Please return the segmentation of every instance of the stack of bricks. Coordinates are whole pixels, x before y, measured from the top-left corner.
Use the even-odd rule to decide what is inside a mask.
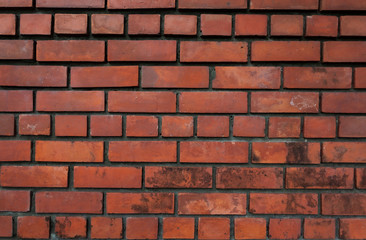
[[[58,239],[62,238],[105,239],[366,239],[366,66],[366,0],[0,0],[0,238]]]

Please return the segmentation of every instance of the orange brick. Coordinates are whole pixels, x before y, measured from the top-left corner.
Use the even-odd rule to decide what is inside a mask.
[[[184,116],[180,117],[181,116],[165,116],[163,117],[162,118],[162,136],[165,137],[192,137],[193,135],[193,117],[188,116]]]
[[[86,137],[87,135],[87,116],[79,115],[56,115],[55,120],[55,135],[58,136],[77,136]]]
[[[126,229],[126,235],[127,239],[157,239],[158,235],[158,218],[152,217],[143,217],[135,218],[129,217],[131,218],[127,218]]]
[[[124,33],[124,15],[118,14],[93,14],[91,18],[91,30],[93,34],[117,34],[119,35]]]
[[[133,35],[156,35],[160,33],[160,15],[158,14],[130,14],[128,17],[128,34]]]
[[[217,218],[219,217],[212,218],[204,217],[200,217],[198,223],[198,239],[230,239],[230,219],[228,218]]]
[[[14,14],[0,14],[0,19],[1,23],[0,28],[0,35],[15,35],[15,29],[16,19]]]
[[[321,208],[322,215],[355,215],[359,216],[366,215],[366,194],[358,193],[323,193],[321,196],[322,210]]]
[[[229,117],[225,116],[198,116],[197,121],[197,136],[202,137],[228,137],[229,135]]]
[[[266,219],[262,218],[235,218],[235,239],[239,240],[246,239],[267,239],[266,228]]]
[[[33,50],[34,44],[33,40],[0,40],[0,59],[3,60],[29,60],[33,59]]]
[[[126,123],[126,135],[130,137],[157,137],[158,135],[158,118],[153,116],[127,116]]]
[[[56,217],[55,222],[55,234],[61,238],[81,238],[86,237],[86,230],[87,232],[86,225],[87,225],[86,220],[84,217]]]
[[[365,239],[366,237],[366,223],[364,219],[355,219],[352,218],[348,219],[340,219],[340,227],[339,231],[341,240],[342,239]]]
[[[271,35],[274,36],[299,36],[303,35],[303,16],[301,15],[272,15],[271,18]]]
[[[322,146],[322,155],[323,153],[322,160],[323,162],[340,163],[366,163],[366,142],[324,142]]]
[[[201,32],[203,36],[231,36],[232,30],[232,16],[230,15],[216,14],[202,14],[201,17]]]
[[[266,36],[267,34],[267,16],[265,15],[251,14],[237,14],[235,17],[235,35],[238,36]]]
[[[202,0],[198,1],[194,0],[180,0],[179,3],[179,8],[182,9],[246,9],[247,7],[247,0]]]
[[[86,34],[87,32],[87,20],[88,16],[85,14],[55,14],[55,30],[54,28],[55,33],[60,34]]]
[[[338,17],[334,16],[329,16],[314,15],[310,16],[306,16],[306,36],[333,37],[337,37],[338,33]]]
[[[20,17],[20,34],[25,35],[51,35],[51,23],[52,15],[50,14],[21,14]]]
[[[335,237],[336,228],[335,223],[335,219],[315,218],[305,218],[304,223],[304,237],[307,239],[334,239]]]
[[[96,239],[94,238],[101,239],[121,239],[123,235],[123,225],[122,218],[102,217],[92,217],[91,220],[91,238]]]
[[[29,112],[33,111],[33,91],[23,90],[0,90],[0,111],[3,112]]]
[[[105,6],[105,1],[103,0],[37,0],[37,2],[36,7],[41,8],[104,8]]]
[[[265,119],[264,117],[244,116],[235,116],[234,118],[233,135],[239,137],[265,137],[265,128],[266,124]]]
[[[31,202],[30,196],[30,192],[28,191],[20,191],[4,190],[0,190],[0,211],[3,212],[29,212],[30,210],[30,200]]]
[[[13,235],[13,220],[12,216],[0,216],[0,237],[12,237]]]
[[[335,138],[336,136],[336,121],[335,117],[305,117],[304,120],[304,137],[307,138]]]
[[[15,162],[24,161],[28,162],[31,161],[31,141],[19,140],[10,140],[6,141],[2,140],[4,141],[0,141],[0,162]]]
[[[300,137],[301,127],[301,118],[297,117],[270,117],[269,120],[269,135],[268,133],[269,138],[298,138]]]
[[[49,115],[20,115],[19,118],[19,134],[22,135],[50,135],[50,128],[51,120]]]
[[[197,16],[191,15],[165,15],[164,24],[164,34],[169,35],[196,35],[197,33]]]
[[[163,220],[163,238],[166,239],[193,239],[194,237],[195,225],[195,220],[194,218],[172,217],[165,217]]]
[[[18,217],[17,232],[17,236],[23,239],[26,238],[44,239],[48,239],[50,235],[50,218],[48,217],[32,216],[20,216],[22,217]]]
[[[175,0],[139,0],[138,2],[134,1],[122,0],[108,0],[107,5],[108,9],[158,9],[163,8],[163,9],[167,8],[167,9],[171,8],[175,8]]]
[[[93,115],[95,116],[91,116],[90,127],[90,135],[93,136],[122,136],[122,116],[116,115]]]
[[[13,136],[14,134],[15,124],[14,115],[10,114],[0,114],[0,135],[3,136]],[[192,134],[193,132],[193,127],[192,129]]]
[[[301,219],[270,219],[269,226],[269,235],[271,239],[299,239],[301,235]]]

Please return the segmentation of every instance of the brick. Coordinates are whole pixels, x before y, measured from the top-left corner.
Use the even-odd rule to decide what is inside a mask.
[[[174,213],[174,193],[167,193],[162,193],[106,193],[106,199],[107,213],[135,214],[170,214]]]
[[[111,91],[108,95],[108,112],[128,112],[137,113],[141,112],[154,113],[172,113],[176,112],[176,94],[172,92],[143,92],[121,91]]]
[[[340,35],[343,36],[366,36],[366,25],[365,20],[366,22],[366,17],[364,16],[341,16],[340,19]]]
[[[180,45],[180,61],[183,62],[247,62],[247,58],[248,44],[245,42],[234,42],[222,41],[218,42],[212,41],[182,41]]]
[[[46,62],[103,62],[105,59],[105,41],[85,40],[45,40],[43,41],[37,41],[37,61]]]
[[[320,143],[291,142],[253,142],[252,145],[252,163],[277,164],[320,164]]]
[[[30,192],[28,191],[18,191],[4,190],[0,190],[0,211],[3,212],[29,212],[30,210]]]
[[[87,22],[88,16],[85,14],[55,14],[55,25],[54,32],[58,34],[86,34],[87,32],[87,27],[88,23]]]
[[[158,218],[154,217],[143,217],[135,218],[129,217],[128,219],[127,217],[126,230],[126,235],[127,239],[157,239],[158,237]]]
[[[0,7],[6,7],[4,8],[11,7],[32,7],[33,5],[33,1],[31,0],[16,0],[18,1],[10,0],[0,0]]]
[[[362,142],[324,142],[323,144],[322,151],[323,155],[322,156],[322,162],[341,163],[366,163],[366,143]]]
[[[246,215],[246,194],[230,193],[178,193],[178,214],[183,215],[240,215]]]
[[[50,135],[50,130],[51,120],[49,115],[20,115],[19,118],[19,134],[22,135]]]
[[[238,36],[266,36],[267,34],[267,15],[251,14],[237,14],[235,17],[235,35]]]
[[[101,214],[102,212],[102,204],[103,194],[98,192],[37,192],[35,195],[35,208],[36,213],[80,213]]]
[[[197,33],[197,16],[191,15],[165,15],[164,24],[164,34],[169,35],[196,35]]]
[[[338,17],[336,16],[329,16],[314,15],[310,16],[306,16],[306,36],[323,37],[337,37],[338,33]]]
[[[87,116],[83,115],[56,115],[55,118],[55,135],[58,136],[75,136],[86,137],[87,135]]]
[[[10,140],[6,141],[2,140],[4,141],[0,141],[0,162],[10,162],[27,161],[27,162],[31,161],[31,141],[19,140]]]
[[[35,145],[36,149],[35,160],[39,162],[103,162],[103,142],[87,142],[75,141],[71,142],[67,141],[37,141]]]
[[[336,230],[335,223],[335,219],[315,218],[305,218],[304,221],[304,237],[307,239],[335,239],[335,234]]]
[[[338,133],[339,137],[356,138],[365,138],[366,136],[366,128],[364,127],[366,124],[366,117],[360,116],[340,116],[339,119],[339,131]]]
[[[114,136],[119,137],[117,136],[122,136],[122,116],[116,115],[95,115],[90,117],[90,135],[93,136]]]
[[[29,60],[33,59],[33,40],[0,40],[0,59],[3,60]]]
[[[125,141],[113,142],[113,141],[109,143],[109,161],[114,162],[176,162],[177,154],[176,152],[177,146],[176,142],[150,141]]]
[[[199,1],[191,0],[180,0],[179,3],[179,8],[182,9],[246,9],[247,7],[247,0],[203,0]]]
[[[77,188],[141,188],[142,169],[138,167],[102,167],[74,166],[74,187]]]
[[[266,236],[267,236],[266,231],[266,219],[262,218],[235,218],[235,239],[241,240],[244,239],[267,239]]]
[[[119,35],[124,33],[124,15],[120,14],[93,14],[91,17],[91,30],[93,34],[117,34]]]
[[[310,61],[320,61],[320,42],[312,41],[302,42],[304,41],[253,41],[252,44],[252,52],[251,57],[252,61],[270,61],[274,62],[295,61],[301,62]]]
[[[323,62],[350,62],[354,63],[361,62],[359,63],[366,62],[366,42],[358,41],[344,41],[338,42],[331,41],[327,42],[323,42]]]
[[[1,170],[0,175],[1,182],[1,186],[6,187],[50,187],[54,188],[67,187],[68,185],[68,167],[39,166],[2,166],[0,170]]]
[[[214,218],[204,217],[200,217],[198,223],[198,239],[230,239],[230,219],[228,218],[220,218],[216,217]]]
[[[151,167],[145,166],[145,187],[150,188],[212,188],[212,168],[196,167]]]
[[[189,163],[248,163],[248,142],[180,142],[180,162]]]
[[[0,93],[0,111],[3,112],[29,112],[33,111],[33,91],[23,90],[1,90]]]
[[[215,67],[216,76],[212,83],[212,87],[215,89],[279,89],[281,84],[281,69],[278,67]]]
[[[355,72],[354,74],[355,78],[354,85],[355,88],[366,88],[366,68],[355,68]]]
[[[305,214],[303,215],[312,214],[318,214],[318,195],[310,193],[250,193],[250,207],[249,212],[256,214],[284,214],[288,215],[293,214]]]
[[[86,236],[86,230],[87,232],[86,225],[87,225],[86,220],[84,217],[56,217],[55,222],[55,232],[58,237],[65,238],[85,238]]]
[[[233,131],[233,135],[237,137],[265,137],[265,131],[266,121],[264,117],[248,116],[235,116],[234,118]]]
[[[355,169],[355,181],[357,189],[366,189],[366,168],[359,168]]]
[[[364,219],[360,219],[350,218],[348,219],[340,219],[339,226],[340,226],[339,233],[341,239],[365,239],[366,237],[366,223]]]
[[[158,118],[154,116],[127,116],[126,131],[126,136],[131,137],[157,137],[158,135]]]
[[[231,36],[232,30],[232,16],[230,15],[218,14],[202,14],[201,17],[201,34],[204,36]]]
[[[44,239],[48,239],[50,235],[50,218],[48,217],[34,216],[19,216],[17,222],[17,236],[23,239],[27,238]]]
[[[352,82],[352,69],[344,67],[284,67],[284,88],[294,88],[317,89],[347,89],[351,88]]]
[[[0,216],[0,237],[12,237],[13,235],[13,221],[12,216]]]
[[[189,116],[163,116],[162,119],[162,133],[161,133],[163,137],[192,137],[193,135],[193,117]]]
[[[153,61],[158,62],[176,62],[176,51],[177,45],[175,40],[108,40],[108,61],[133,62],[137,61],[139,62],[144,61],[149,62]]]
[[[71,112],[76,111],[89,111],[87,112],[96,111],[104,111],[104,92],[100,91],[37,91],[37,101],[36,105],[37,111]]]
[[[124,0],[108,0],[107,5],[109,10],[110,9],[150,9],[171,8],[175,8],[175,1],[173,0],[141,0],[137,2],[136,1]]]
[[[301,118],[297,117],[270,117],[269,120],[269,128],[268,137],[271,138],[298,138],[300,137],[301,127]]]
[[[158,14],[130,14],[128,17],[128,34],[133,35],[158,35],[160,32],[160,15]]]
[[[322,112],[329,113],[366,113],[366,93],[362,92],[328,92],[322,94]]]
[[[20,17],[20,34],[25,35],[51,35],[51,27],[52,15],[50,14],[21,14]]]
[[[220,189],[281,189],[283,186],[283,172],[282,168],[259,168],[225,167],[221,167],[216,169],[216,187]]]
[[[335,138],[336,136],[336,121],[335,117],[305,117],[304,120],[304,137],[307,138]]]
[[[321,195],[322,211],[322,215],[366,215],[366,195],[361,193],[324,193]]]
[[[348,10],[356,10],[354,11],[366,10],[366,2],[365,2],[362,0],[355,0],[348,2],[349,1],[346,2],[342,0],[322,0],[321,3],[320,10],[327,11],[335,11],[339,10],[343,11]]]
[[[14,115],[8,114],[0,114],[0,135],[3,136],[13,136],[14,134],[15,124]]]
[[[269,224],[269,235],[271,239],[299,239],[301,235],[301,219],[270,219]]]
[[[123,225],[122,218],[102,217],[92,217],[91,220],[91,238],[93,239],[97,238],[98,239],[121,239],[123,235]]]
[[[16,23],[16,19],[14,14],[0,14],[0,20],[2,24],[0,26],[0,35],[15,35],[15,34],[16,26],[15,28]]]
[[[250,3],[250,9],[263,10],[318,10],[318,0],[252,0]]]
[[[181,92],[179,98],[179,111],[183,113],[247,113],[247,93],[243,92]]]
[[[37,0],[36,8],[41,8],[104,8],[105,6],[105,1],[103,0]]]
[[[195,224],[195,220],[194,218],[172,217],[166,217],[164,218],[163,219],[163,238],[166,239],[194,239]]]
[[[142,66],[141,83],[142,88],[209,88],[209,67],[191,66]]]
[[[229,122],[230,120],[228,116],[198,116],[197,121],[197,136],[202,137],[229,137]]]
[[[251,92],[251,112],[256,113],[319,113],[319,93],[313,92]]]
[[[274,36],[302,36],[303,34],[303,16],[301,15],[272,15],[271,18],[271,35]]]

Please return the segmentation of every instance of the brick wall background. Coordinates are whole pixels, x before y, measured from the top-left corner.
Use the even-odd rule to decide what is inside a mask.
[[[44,239],[52,238],[141,239],[366,239],[366,114],[366,29],[366,0],[0,0],[0,237]]]

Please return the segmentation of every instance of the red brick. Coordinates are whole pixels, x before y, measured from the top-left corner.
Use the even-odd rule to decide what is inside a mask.
[[[165,15],[164,26],[164,34],[171,35],[196,35],[197,33],[197,16],[191,15]]]
[[[322,0],[320,10],[328,10],[332,11],[341,10],[341,11],[348,10],[356,10],[354,11],[366,10],[366,2],[362,0],[354,0],[350,1],[338,0]]]
[[[270,219],[269,226],[269,235],[270,239],[299,239],[301,235],[301,219]]]
[[[162,136],[165,137],[192,137],[193,135],[193,117],[189,116],[166,116],[162,117]]]
[[[145,166],[145,186],[148,188],[212,188],[212,168],[194,167],[151,167]]]
[[[85,34],[87,33],[88,17],[86,14],[55,14],[55,27],[54,32],[58,34]]]
[[[137,167],[94,167],[74,166],[74,187],[77,188],[141,188],[141,183],[142,169]]]
[[[319,93],[313,92],[252,92],[251,95],[251,112],[258,113],[319,113]]]
[[[174,193],[167,193],[107,193],[106,198],[107,213],[135,214],[170,214],[174,213]]]
[[[356,88],[366,88],[366,68],[355,68],[355,74],[354,72],[355,77],[354,86]]]
[[[352,218],[348,219],[340,219],[340,225],[339,234],[341,239],[365,239],[366,237],[366,223],[365,219],[355,219]]]
[[[366,136],[366,128],[363,126],[366,126],[366,117],[360,116],[340,116],[339,121],[339,137],[356,138],[365,138]]]
[[[233,131],[233,135],[239,137],[265,137],[265,129],[266,121],[264,117],[246,116],[235,116],[234,119]]]
[[[0,40],[0,59],[3,60],[28,60],[33,59],[33,40]]]
[[[36,149],[35,160],[39,162],[103,162],[103,142],[87,142],[75,141],[71,142],[67,141],[37,141],[35,145]]]
[[[305,117],[304,120],[304,137],[307,138],[335,138],[336,136],[336,121],[335,117]]]
[[[366,113],[366,92],[327,92],[322,94],[322,112],[329,113]]]
[[[252,145],[252,162],[254,163],[275,164],[273,163],[282,164],[320,164],[320,143],[291,142],[253,142]]]
[[[176,62],[176,51],[177,45],[175,40],[108,40],[108,61],[116,61],[127,62],[144,61],[148,62],[152,61],[165,62]]]
[[[2,24],[0,26],[0,35],[15,35],[15,34],[16,26],[15,28],[16,23],[16,19],[14,14],[0,14],[0,20]]]
[[[249,211],[254,214],[284,214],[288,215],[293,214],[318,214],[318,195],[310,193],[250,193],[250,207]]]
[[[333,42],[328,41],[330,42],[324,42],[323,49],[323,62],[355,62],[353,63],[362,62],[366,62],[366,42],[358,41],[343,41],[339,42],[331,41]]]
[[[84,40],[62,40],[58,41],[55,40],[37,41],[37,61],[64,62],[103,62],[105,59],[105,52],[104,41]]]
[[[228,218],[220,218],[216,217],[214,218],[204,217],[200,217],[198,223],[198,239],[212,239],[210,240],[216,239],[214,240],[223,239],[230,239],[230,219]]]
[[[335,219],[315,218],[305,218],[304,223],[304,237],[307,239],[335,239],[335,233],[336,229],[335,224]]]
[[[232,30],[232,16],[230,15],[216,14],[202,14],[201,17],[201,34],[204,36],[231,36]]]
[[[35,203],[36,213],[79,213],[102,214],[102,205],[103,194],[98,192],[37,192],[35,195]]]
[[[114,162],[176,162],[177,154],[176,152],[177,146],[176,142],[150,141],[119,141],[113,142],[113,141],[109,143],[109,161]]]
[[[105,1],[103,0],[37,0],[36,8],[41,8],[104,8],[105,6]]]
[[[282,168],[259,168],[225,167],[221,167],[216,169],[216,187],[222,189],[281,189],[283,186],[283,172]]]
[[[248,163],[248,142],[180,142],[180,162],[191,163]]]
[[[340,19],[340,35],[343,36],[366,36],[366,16],[341,16]]]
[[[216,76],[213,80],[212,87],[216,89],[279,89],[281,84],[281,69],[277,67],[215,67]]]
[[[91,116],[90,125],[90,135],[93,136],[122,136],[122,117],[118,115],[93,115],[95,116]]]
[[[17,229],[17,236],[21,238],[22,239],[28,238],[41,239],[48,239],[50,236],[50,218],[48,217],[34,216],[19,216],[17,222],[18,220]]]
[[[197,136],[202,137],[229,137],[229,122],[230,120],[228,116],[198,116],[197,121]]]
[[[123,34],[124,32],[124,15],[120,14],[93,14],[91,17],[91,30],[93,34]]]
[[[0,7],[32,7],[33,3],[33,1],[31,0],[16,0],[18,1],[10,0],[0,0]]]
[[[4,90],[0,91],[0,111],[3,112],[29,112],[33,111],[33,91],[23,90]]]
[[[6,141],[2,140],[4,141],[0,141],[0,162],[6,162],[31,161],[31,141],[18,140],[14,141],[15,140]]]
[[[83,115],[56,115],[55,118],[55,135],[58,136],[75,136],[86,137],[87,135],[87,116]]]
[[[149,9],[170,8],[175,8],[175,0],[139,0],[138,2],[134,1],[126,0],[108,0],[107,5],[109,10],[110,9]]]
[[[12,237],[13,235],[13,223],[12,216],[0,216],[0,237]]]
[[[366,215],[366,195],[361,193],[323,193],[321,198],[322,208],[322,215]]]
[[[239,240],[246,239],[267,239],[266,236],[267,236],[266,231],[266,219],[262,218],[235,218],[235,239]]]
[[[366,143],[362,142],[323,142],[322,154],[323,152],[322,160],[323,162],[340,163],[366,163]]]
[[[145,217],[133,218],[129,217],[131,218],[127,218],[126,229],[126,235],[127,239],[157,239],[158,235],[158,218],[152,217]]]
[[[128,34],[133,35],[156,35],[160,33],[160,15],[158,14],[130,14],[128,17]]]
[[[63,238],[85,238],[86,236],[86,230],[87,232],[86,225],[87,225],[86,220],[84,217],[56,217],[55,222],[56,222],[55,227],[55,232],[58,237]]]
[[[266,36],[267,34],[267,15],[243,14],[237,14],[235,17],[235,35],[238,36]]]
[[[50,135],[50,127],[51,123],[50,116],[48,115],[20,115],[19,118],[19,134],[22,135]]]
[[[25,35],[51,35],[51,27],[52,15],[50,14],[21,14],[20,17],[20,34]]]
[[[10,114],[0,114],[0,135],[3,136],[13,136],[14,134],[15,124],[14,115]]]
[[[302,42],[304,41],[254,41],[252,44],[252,53],[251,55],[252,61],[271,61],[275,62],[278,61],[300,61],[298,62],[307,61],[320,61],[320,42],[312,41]]]
[[[150,92],[118,91],[112,91],[108,93],[108,112],[128,112],[137,113],[141,112],[154,113],[159,113],[163,112],[168,113],[172,113],[176,112],[176,94],[172,92]]]
[[[181,92],[179,100],[179,111],[183,113],[247,113],[247,93],[243,92]]]
[[[30,192],[28,191],[16,191],[4,190],[0,190],[0,211],[3,212],[29,212],[30,210]]]
[[[302,36],[303,34],[303,16],[301,15],[272,15],[271,18],[271,35],[274,36]]]
[[[366,168],[359,168],[355,169],[355,175],[356,181],[355,179],[356,184],[356,187],[359,189],[366,189]]]
[[[122,218],[100,217],[92,217],[91,220],[91,238],[96,239],[94,238],[101,239],[121,239],[123,235],[123,225]]]
[[[194,218],[172,217],[165,217],[163,220],[163,238],[166,239],[194,239],[195,224],[195,220]]]
[[[182,41],[180,47],[180,61],[183,62],[247,62],[247,58],[248,44],[245,42],[234,42],[222,41],[218,42],[210,41]]]
[[[246,194],[230,193],[178,193],[178,214],[183,215],[246,215]]]
[[[271,138],[298,138],[300,137],[301,127],[301,118],[297,117],[270,117],[269,120],[269,130],[268,137]]]
[[[158,135],[158,118],[154,116],[127,116],[126,131],[126,136],[131,137],[157,137]]]
[[[68,167],[39,166],[2,166],[0,176],[1,182],[1,186],[6,187],[50,187],[55,188],[68,186]]]
[[[246,9],[247,7],[247,0],[202,0],[198,1],[194,0],[180,0],[179,3],[179,8],[182,9]]]
[[[250,3],[250,9],[263,10],[317,10],[318,8],[318,0],[252,0]]]
[[[337,37],[338,33],[338,17],[336,16],[327,16],[317,15],[313,15],[311,16],[307,16],[306,19],[306,36],[323,37]]]

